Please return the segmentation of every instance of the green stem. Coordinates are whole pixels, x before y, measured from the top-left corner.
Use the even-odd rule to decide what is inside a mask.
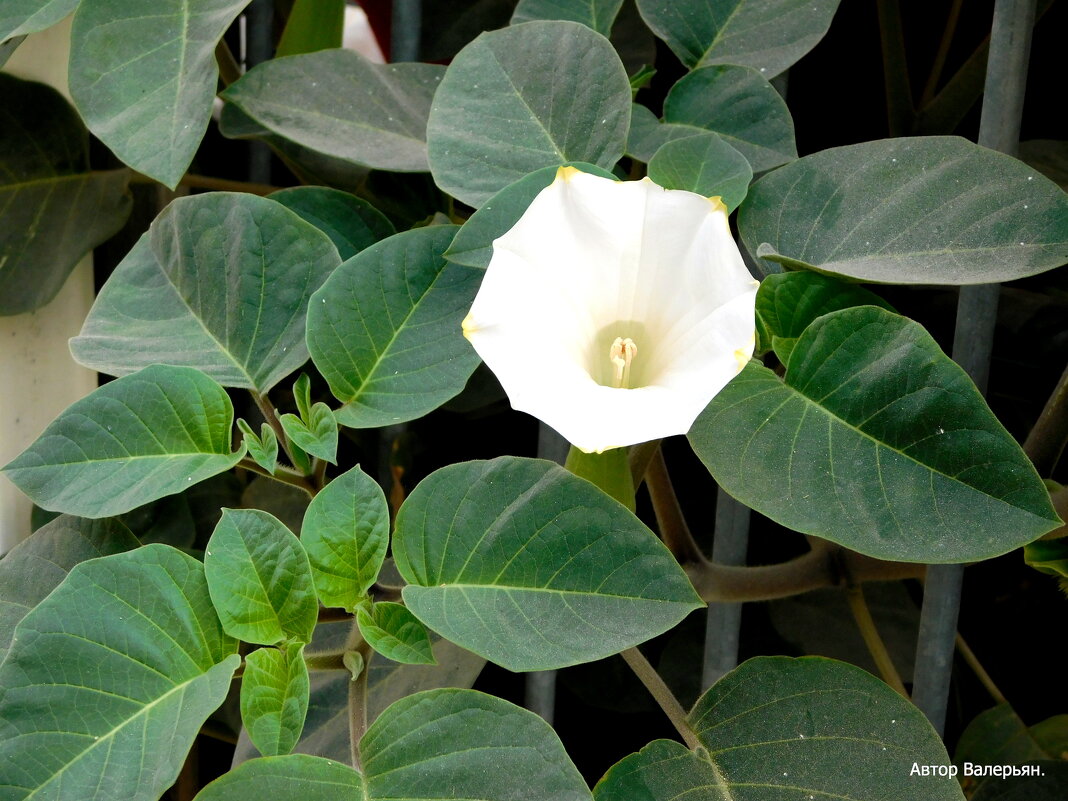
[[[228,86],[238,80],[242,74],[239,66],[232,52],[224,39],[220,39],[215,49],[215,56],[219,69],[220,76],[225,86]]]
[[[933,98],[942,74],[947,56],[954,37],[962,6],[964,0],[953,0],[935,58],[927,81],[921,96],[920,107],[925,107]]]
[[[300,475],[280,465],[273,474],[268,472],[253,460],[244,456],[239,462],[237,466],[274,480],[294,486],[306,492],[312,497],[316,494],[316,490],[306,477]]]
[[[632,478],[633,485],[638,488],[644,479],[653,457],[660,446],[661,440],[655,440],[631,446],[628,450],[628,457]]]
[[[287,437],[276,411],[267,396],[256,391],[250,389],[249,391],[265,420],[274,431],[279,443],[291,464],[296,465],[297,463],[293,456]]]
[[[645,482],[650,496],[661,537],[668,548],[681,563],[690,562],[701,563],[706,561],[686,522],[671,481],[661,447],[657,448],[645,474]]]
[[[279,191],[281,187],[260,183],[246,182],[188,173],[179,180],[179,186],[212,190],[240,192],[264,196]],[[130,181],[135,184],[158,185],[158,181],[142,174],[134,172],[131,176]]]
[[[969,666],[997,704],[1008,704],[1007,699],[994,682],[965,640],[958,632],[956,636],[956,646],[965,661]]]
[[[889,131],[890,137],[906,135],[912,127],[914,110],[909,79],[899,0],[877,0],[877,4],[882,51]]]
[[[885,682],[906,699],[909,697],[903,682],[877,629],[876,625],[864,598],[861,585],[847,587],[846,593],[850,608],[868,650]]]
[[[346,671],[347,667],[344,662],[344,656],[343,652],[330,652],[332,653],[312,654],[306,654],[304,660],[309,670],[316,671]]]
[[[356,650],[363,656],[363,667],[358,676],[349,682],[348,704],[350,737],[350,749],[352,764],[358,772],[361,768],[360,742],[367,729],[367,692],[371,650],[365,641],[362,641]]]
[[[1049,475],[1058,462],[1068,440],[1068,366],[1066,366],[1054,390],[1047,401],[1038,419],[1026,439],[1023,448],[1041,475]]]
[[[621,655],[648,690],[675,727],[688,747],[695,750],[700,744],[692,730],[687,723],[684,709],[656,671],[636,647],[622,651]]]

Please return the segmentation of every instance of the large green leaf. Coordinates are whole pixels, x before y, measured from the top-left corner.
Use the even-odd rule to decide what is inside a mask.
[[[64,582],[17,625],[13,650],[0,667],[0,764],[4,765],[4,801],[38,798],[60,801],[156,801],[173,782],[203,721],[226,698],[232,674],[240,662],[235,641],[225,635],[212,606],[200,562],[168,546],[151,545],[129,552],[93,560],[76,566]]]
[[[840,0],[638,0],[638,7],[647,24],[666,43],[685,65],[691,68],[724,63],[753,67],[769,78],[785,70],[815,46],[827,32]]]
[[[631,93],[626,73],[609,40],[580,23],[561,21],[536,21],[482,34],[455,56],[436,94],[427,126],[430,164],[436,183],[447,192],[476,208],[503,188],[538,168],[582,160],[609,170],[623,154],[630,117]]]
[[[386,554],[389,538],[389,512],[383,492],[379,485],[357,466],[333,480],[315,496],[308,507],[301,530],[301,541],[309,556],[316,589],[322,605],[352,610],[361,601],[377,578]]]
[[[204,560],[205,573],[213,601],[227,633],[246,642],[272,644],[287,640],[305,643],[310,641],[317,617],[318,607],[308,558],[298,539],[273,515],[257,509],[225,510],[206,548]]]
[[[193,368],[155,365],[109,383],[68,407],[24,452],[2,469],[36,504],[46,509],[95,518],[117,515],[161,497],[179,492],[195,483],[231,468],[242,456],[243,448],[230,452],[233,407],[223,388]]]
[[[753,172],[746,158],[717,134],[710,132],[667,142],[658,149],[648,164],[649,179],[666,188],[686,190],[708,196],[719,196],[729,212],[734,210],[746,196]]]
[[[912,764],[947,767],[949,759],[939,738],[919,710],[865,670],[822,658],[759,657],[748,661],[719,681],[698,702],[687,718],[701,745],[693,752],[676,742],[658,740],[612,767],[595,789],[596,801],[669,801],[682,798],[706,798],[721,801],[781,801],[787,799],[850,799],[854,801],[883,801],[887,799],[922,799],[926,801],[963,801],[964,797],[954,777],[912,775]]]
[[[0,663],[7,653],[16,625],[61,582],[75,565],[87,560],[130,550],[141,544],[118,519],[92,520],[68,516],[61,516],[42,527],[12,549],[0,561]]]
[[[241,801],[262,795],[278,801],[334,801],[339,797],[371,801],[423,801],[461,799],[489,801],[590,801],[590,792],[552,729],[541,718],[504,700],[473,691],[440,689],[424,692],[401,699],[383,712],[362,738],[360,747],[363,775],[327,759],[301,755],[250,760],[205,788],[195,801]]]
[[[871,305],[845,309],[820,317],[804,331],[793,348],[784,380],[753,361],[710,403],[689,432],[690,444],[724,489],[750,507],[795,530],[825,538],[878,558],[929,563],[959,562],[990,558],[1028,542],[1059,525],[1048,495],[1029,459],[996,419],[969,378],[918,324]]]
[[[70,93],[88,127],[124,162],[174,189],[189,165],[207,127],[218,80],[214,50],[220,38],[249,0],[158,0],[151,5],[152,14],[146,14],[144,0],[81,0],[71,28]]]
[[[461,391],[479,359],[462,335],[461,326],[477,291],[483,272],[447,262],[442,254],[458,230],[453,226],[430,226],[395,235],[372,246],[343,264],[313,297],[308,316],[307,340],[313,361],[330,386],[332,393],[345,404],[335,412],[338,422],[349,427],[375,427],[414,419],[431,411]]]
[[[0,73],[0,316],[28,312],[52,300],[83,255],[122,228],[132,206],[127,190],[128,170],[90,172],[88,156],[88,133],[75,111],[57,91],[47,86]]]
[[[623,4],[623,0],[520,0],[509,23],[513,25],[535,20],[568,20],[584,24],[605,37],[610,35],[615,19]]]
[[[746,158],[754,172],[762,172],[797,158],[793,122],[783,98],[759,72],[749,67],[722,65],[701,68],[684,77],[671,88],[663,106],[665,123],[694,127],[694,133],[709,131],[717,134]]]
[[[350,50],[334,49],[271,60],[254,68],[223,92],[222,97],[274,134],[328,156],[379,169],[399,171],[427,171],[426,126],[431,100],[445,70],[439,65],[412,63],[378,65]]]
[[[478,268],[488,267],[493,251],[493,241],[513,227],[533,200],[541,191],[552,183],[560,167],[550,166],[535,171],[501,190],[481,206],[464,224],[444,254],[452,262]],[[567,165],[601,177],[615,179],[614,174],[594,165],[578,162]]]
[[[687,578],[665,547],[632,513],[587,482],[546,461],[507,457],[490,461],[455,464],[434,472],[416,487],[398,512],[393,547],[398,570],[409,584],[403,590],[404,601],[420,620],[451,640],[514,671],[555,668],[605,657],[664,632],[701,604]]]
[[[241,719],[253,743],[264,756],[289,754],[299,740],[304,724],[309,701],[309,674],[303,655],[304,643],[290,643],[282,648],[261,648],[253,651],[246,657],[240,692]]]
[[[123,376],[155,362],[196,367],[222,384],[265,392],[308,359],[304,330],[309,299],[341,261],[327,235],[279,203],[247,193],[214,192],[174,200],[152,224],[104,285],[79,335],[71,341],[71,351],[79,362],[100,371]]]
[[[6,0],[0,8],[0,41],[43,30],[58,22],[74,10],[80,0]]]
[[[640,104],[634,102],[632,109],[631,125],[628,135],[626,150],[627,155],[640,161],[648,163],[659,149],[667,143],[680,139],[707,134],[705,129],[683,124],[672,124],[660,121],[652,111]]]
[[[883,140],[830,149],[805,157],[757,181],[739,212],[739,231],[749,253],[789,266],[797,264],[866,281],[909,284],[974,284],[1012,280],[1054,268],[1068,262],[1068,197],[1058,186],[1033,169],[1007,156],[955,137],[926,137]]]
[[[338,48],[342,46],[345,18],[345,0],[294,0],[275,54],[275,58],[299,54],[308,53],[331,48]]]
[[[395,229],[386,217],[367,201],[342,191],[321,186],[301,186],[278,191],[268,197],[284,205],[328,235],[337,249],[342,260],[346,260],[372,244],[395,233]]]

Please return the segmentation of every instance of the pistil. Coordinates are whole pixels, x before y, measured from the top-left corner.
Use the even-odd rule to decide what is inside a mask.
[[[632,363],[637,353],[636,345],[631,338],[616,337],[610,348],[609,358],[613,366],[613,387],[618,388],[629,388],[630,376]]]

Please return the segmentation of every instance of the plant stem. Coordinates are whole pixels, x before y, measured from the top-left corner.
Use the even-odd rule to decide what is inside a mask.
[[[628,458],[631,470],[632,478],[635,488],[639,487],[644,479],[653,457],[660,446],[660,440],[654,440],[649,442],[642,443],[632,446],[628,450]]]
[[[355,770],[361,770],[360,741],[367,729],[367,696],[368,678],[371,656],[371,649],[360,633],[357,626],[354,622],[346,646],[346,650],[356,650],[363,659],[363,665],[359,675],[349,682],[348,703],[351,760]]]
[[[312,478],[312,482],[317,492],[326,486],[326,473],[328,462],[324,459],[315,458]]]
[[[889,133],[891,137],[906,135],[913,125],[914,109],[909,79],[899,0],[877,0],[877,4],[883,63]]]
[[[671,481],[664,456],[661,448],[656,448],[644,477],[653,507],[661,537],[668,548],[680,562],[704,562],[705,558],[690,531],[684,517]]]
[[[865,643],[884,681],[906,699],[909,697],[901,678],[880,635],[866,602],[860,585],[847,587],[846,593],[850,608]]]
[[[333,608],[321,607],[318,612],[317,623],[328,623],[349,621],[355,618],[353,614],[343,609],[337,608]]]
[[[281,187],[260,183],[246,182],[188,173],[179,180],[180,186],[221,191],[241,192],[263,196],[279,191]],[[130,183],[143,184],[159,184],[157,180],[135,172],[131,176]]]
[[[661,678],[637,647],[622,650],[621,655],[648,690],[675,727],[688,747],[695,750],[700,744],[695,735],[686,722],[686,714],[681,705]]]
[[[1041,475],[1049,475],[1058,462],[1068,440],[1068,365],[1067,365],[1034,426],[1028,435],[1023,446],[1024,450]]]
[[[310,671],[346,671],[347,667],[344,662],[344,652],[331,652],[327,653],[305,655],[304,660],[307,666]]]
[[[956,636],[956,646],[964,660],[969,666],[997,704],[1008,704],[1007,699],[999,689],[962,636],[958,632]]]
[[[224,85],[228,86],[238,80],[242,74],[237,61],[225,40],[220,39],[215,49],[215,58],[219,68],[220,76]]]
[[[296,465],[284,430],[273,406],[266,395],[253,390],[249,391],[265,420],[273,430],[279,443],[291,464]]]
[[[927,81],[921,96],[920,107],[925,107],[934,97],[957,26],[962,6],[964,0],[953,0],[941,40]]]
[[[268,472],[253,460],[247,457],[243,457],[237,466],[255,473],[298,488],[303,490],[313,497],[316,493],[315,489],[306,477],[297,474],[279,465],[274,474]]]

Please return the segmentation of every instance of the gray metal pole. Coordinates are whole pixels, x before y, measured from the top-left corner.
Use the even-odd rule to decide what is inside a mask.
[[[702,692],[738,665],[738,659],[742,603],[713,603],[708,604],[702,676]],[[750,515],[750,509],[719,488],[717,495],[712,560],[717,564],[740,566],[746,564]]]

